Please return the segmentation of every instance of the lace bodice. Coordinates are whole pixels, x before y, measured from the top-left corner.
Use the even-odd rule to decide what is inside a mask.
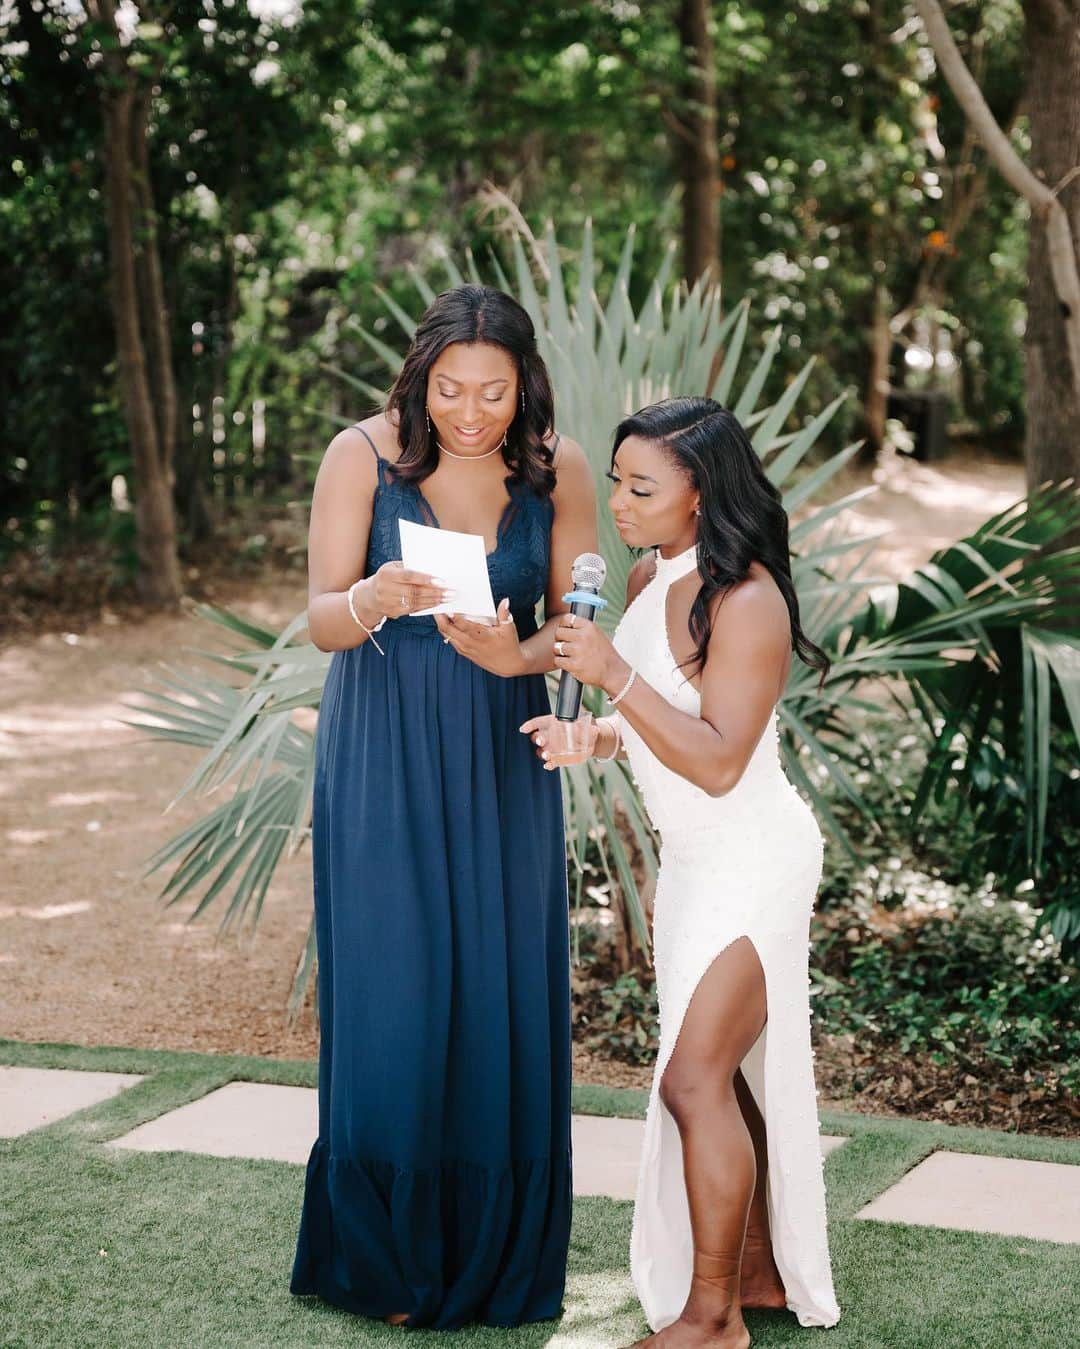
[[[495,605],[507,597],[520,635],[524,638],[536,630],[535,608],[546,591],[549,569],[550,533],[555,511],[550,497],[538,496],[512,476],[505,479],[508,499],[498,526],[495,549],[486,557]],[[373,444],[378,470],[365,575],[371,575],[387,561],[401,559],[398,521],[402,519],[437,528],[440,523],[419,485],[397,479],[389,462],[377,454]],[[408,616],[395,620],[395,629],[438,633],[433,617]]]

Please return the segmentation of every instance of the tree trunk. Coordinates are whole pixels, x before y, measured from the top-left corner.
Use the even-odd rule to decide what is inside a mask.
[[[873,320],[869,354],[869,373],[865,399],[864,417],[867,439],[866,456],[874,462],[884,446],[890,378],[890,359],[893,336],[889,321],[887,291],[879,279],[874,286]]]
[[[177,390],[173,362],[171,326],[162,273],[156,210],[153,197],[148,142],[148,125],[152,94],[148,87],[139,93],[134,105],[132,123],[133,198],[135,203],[135,237],[142,325],[154,390],[160,457],[167,470],[173,466],[177,423]]]
[[[713,281],[720,279],[719,159],[715,57],[707,0],[680,0],[679,26],[681,43],[687,67],[684,85],[683,111],[678,131],[680,168],[683,188],[682,222],[684,275],[691,285],[708,271]]]
[[[1062,309],[1052,274],[1048,232],[1033,218],[1030,232],[1026,350],[1027,413],[1026,460],[1029,487],[1080,476],[1080,394],[1071,367]],[[1075,0],[1025,0],[1029,124],[1031,140],[1030,168],[1053,190],[1080,164],[1080,102],[1075,91],[1080,87],[1080,7]],[[1080,177],[1076,176],[1062,186],[1058,197],[1067,214],[1074,252],[1080,255]]]
[[[208,481],[212,470],[211,462],[212,448],[210,437],[202,434],[196,435],[192,422],[191,409],[198,396],[188,387],[181,401],[184,411],[178,418],[175,433],[175,473],[174,496],[178,517],[183,523],[186,538],[194,542],[204,542],[212,537],[215,531],[215,518]]]
[[[1032,205],[1029,238],[1029,307],[1026,345],[1028,409],[1027,464],[1029,485],[1075,477],[1080,460],[1077,437],[1080,432],[1080,196],[1080,109],[1074,92],[1080,69],[1080,0],[1025,0],[1028,89],[1032,158],[1030,166],[1021,159],[996,121],[952,37],[939,0],[914,0],[942,72],[1000,173]]]
[[[163,605],[175,604],[182,590],[177,554],[175,521],[169,472],[162,453],[148,368],[139,325],[139,304],[134,261],[132,219],[132,128],[135,99],[127,72],[110,80],[110,87],[102,93],[106,146],[106,204],[109,239],[110,299],[116,338],[120,385],[134,468],[134,489],[139,593],[147,602]]]

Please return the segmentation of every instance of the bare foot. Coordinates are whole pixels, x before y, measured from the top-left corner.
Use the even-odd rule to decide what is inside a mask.
[[[410,1313],[387,1314],[383,1319],[386,1324],[393,1325],[403,1325],[409,1321]]]
[[[681,1318],[662,1330],[635,1343],[630,1349],[749,1349],[751,1340],[737,1308],[732,1319],[724,1326],[707,1326],[697,1322],[686,1321]]]

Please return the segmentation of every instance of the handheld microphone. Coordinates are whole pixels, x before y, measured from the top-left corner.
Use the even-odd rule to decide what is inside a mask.
[[[602,557],[593,553],[585,553],[578,556],[572,564],[571,575],[573,590],[562,598],[571,604],[571,611],[575,616],[592,619],[597,611],[606,606],[606,601],[598,596],[606,576],[606,563]],[[579,715],[582,697],[582,683],[564,670],[560,676],[556,705],[556,718],[561,721],[576,721]]]

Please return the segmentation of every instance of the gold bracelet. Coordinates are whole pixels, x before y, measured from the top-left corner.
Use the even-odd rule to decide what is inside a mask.
[[[385,656],[385,652],[374,637],[374,633],[381,629],[387,620],[385,614],[373,629],[368,627],[358,615],[354,603],[354,589],[366,578],[360,578],[351,585],[346,592],[347,606],[352,619],[365,633],[380,654]]]

